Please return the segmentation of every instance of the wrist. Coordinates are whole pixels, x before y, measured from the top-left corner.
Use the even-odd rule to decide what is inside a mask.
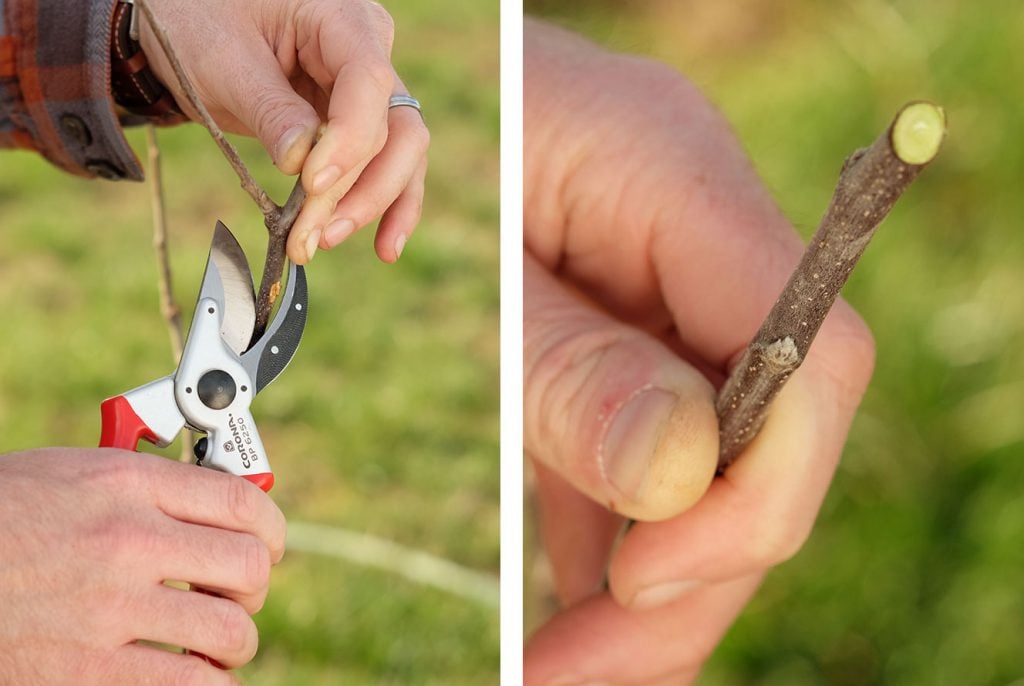
[[[110,38],[111,70],[111,93],[116,104],[127,113],[166,123],[176,123],[184,119],[183,114],[172,95],[152,67],[146,55],[153,54],[152,50],[147,51],[140,41],[139,30],[142,21],[141,10],[130,0],[116,0],[112,19]]]

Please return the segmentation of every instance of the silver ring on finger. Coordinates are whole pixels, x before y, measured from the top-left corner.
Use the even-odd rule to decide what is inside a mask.
[[[397,107],[411,107],[422,114],[421,105],[417,99],[407,94],[394,94],[389,99],[389,109]]]

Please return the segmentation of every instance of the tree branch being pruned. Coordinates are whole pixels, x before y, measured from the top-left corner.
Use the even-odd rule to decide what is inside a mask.
[[[261,211],[269,234],[267,253],[256,305],[256,320],[252,341],[258,340],[266,329],[274,302],[281,289],[281,283],[286,255],[287,238],[306,197],[301,180],[297,180],[284,206],[277,205],[252,175],[236,149],[226,137],[201,101],[196,90],[178,57],[166,29],[151,7],[149,0],[136,0],[136,7],[142,10],[174,73],[187,100],[213,138],[240,179],[241,187],[250,195]]]
[[[296,182],[287,201],[280,211],[269,217],[264,217],[269,234],[265,262],[259,290],[256,301],[256,322],[251,340],[254,342],[262,336],[267,327],[272,309],[281,289],[281,279],[283,275],[287,241],[292,227],[306,198],[306,194],[300,180]]]
[[[760,431],[772,400],[802,361],[831,307],[878,226],[917,175],[937,155],[945,133],[945,115],[941,108],[929,102],[913,102],[901,108],[888,128],[870,147],[854,152],[844,164],[828,210],[784,290],[719,393],[716,404],[720,428],[719,473],[727,468]]]

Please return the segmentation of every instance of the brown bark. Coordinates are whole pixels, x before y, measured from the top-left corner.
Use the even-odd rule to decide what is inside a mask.
[[[944,116],[941,109],[927,103],[911,103],[901,109],[887,129],[870,147],[854,152],[844,164],[828,210],[785,288],[718,395],[716,405],[720,427],[719,471],[726,469],[756,435],[764,423],[771,401],[804,359],[810,346],[839,293],[877,228],[903,192],[937,152],[944,132]],[[923,123],[917,122],[916,115],[923,114],[932,119]],[[922,162],[915,164],[906,162],[899,155]]]
[[[179,364],[182,353],[184,340],[179,306],[174,299],[172,273],[168,252],[166,218],[160,152],[155,130],[152,126],[146,126],[146,135],[148,151],[150,189],[153,218],[153,245],[158,265],[158,287],[162,314],[167,325],[175,365]],[[183,431],[179,462],[191,462],[193,457],[192,445],[194,441],[194,433],[186,427]]]

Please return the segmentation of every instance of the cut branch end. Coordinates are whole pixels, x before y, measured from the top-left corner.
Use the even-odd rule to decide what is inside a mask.
[[[891,140],[893,149],[898,158],[906,164],[923,165],[931,161],[938,152],[946,131],[946,118],[943,108],[928,102],[915,102],[904,107],[896,117],[892,127]]]

